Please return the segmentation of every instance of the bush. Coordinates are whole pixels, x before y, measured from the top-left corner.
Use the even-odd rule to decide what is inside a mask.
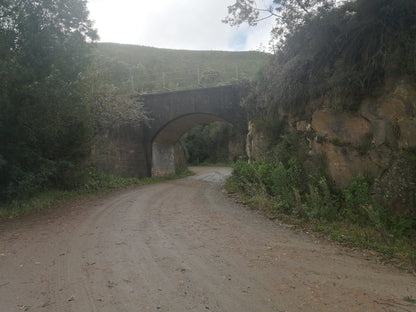
[[[277,215],[285,214],[294,217],[298,220],[302,220],[315,223],[315,229],[322,229],[338,241],[353,243],[364,248],[371,248],[381,252],[407,258],[415,262],[416,215],[410,210],[404,215],[393,215],[389,206],[377,204],[370,194],[371,186],[367,178],[361,175],[356,177],[347,188],[341,191],[334,189],[324,176],[317,177],[307,176],[302,165],[292,157],[285,166],[282,162],[273,163],[262,161],[251,163],[240,160],[234,164],[232,176],[227,183],[227,189],[242,192],[247,198],[247,202],[257,207],[268,214]]]
[[[353,181],[351,181],[349,186],[343,192],[345,203],[345,208],[344,213],[346,218],[350,221],[354,223],[358,223],[363,225],[368,224],[370,220],[368,212],[372,210],[373,202],[370,193],[370,189],[368,179],[362,175],[358,175]]]
[[[307,203],[308,211],[307,215],[312,219],[317,219],[331,221],[336,221],[339,217],[339,198],[330,188],[325,177],[321,177],[315,184],[309,184],[309,193],[305,195]]]
[[[0,12],[0,91],[0,200],[12,200],[18,197],[26,197],[50,187],[60,186],[65,183],[70,176],[65,168],[69,166],[80,167],[89,155],[92,132],[90,115],[85,101],[84,84],[82,74],[89,68],[93,46],[90,42],[98,39],[89,19],[85,0],[52,1],[40,0],[38,1],[2,1]]]
[[[301,112],[315,100],[324,97],[331,108],[356,111],[362,99],[377,92],[387,77],[406,75],[414,81],[415,76],[416,30],[416,8],[414,0],[359,0],[348,1],[330,10],[320,12],[288,36],[286,41],[276,53],[264,73],[264,77],[246,103],[252,119],[279,114],[283,107],[286,111]]]
[[[302,166],[296,159],[291,158],[286,166],[282,162],[274,163],[259,161],[248,163],[240,159],[233,166],[232,183],[234,191],[238,190],[251,197],[262,195],[272,199],[275,203],[276,212],[281,212],[308,220],[339,221],[343,220],[364,227],[370,226],[377,230],[389,240],[409,237],[416,233],[416,217],[411,214],[403,216],[394,216],[389,212],[389,208],[376,203],[370,194],[370,183],[365,176],[360,175],[355,178],[346,189],[341,192],[331,188],[325,177],[307,177]]]
[[[289,160],[287,168],[282,162],[274,163],[270,163],[262,161],[257,161],[250,164],[240,159],[234,164],[232,177],[236,182],[240,190],[248,194],[252,195],[260,192],[275,199],[279,209],[287,213],[298,211],[299,214],[302,214],[299,208],[301,201],[301,195],[305,189],[303,176],[304,176],[302,168],[295,158]]]
[[[233,170],[232,177],[236,182],[241,191],[248,194],[252,194],[260,191],[266,193],[266,186],[264,180],[262,176],[267,170],[268,165],[264,162],[260,161],[250,164],[240,158],[233,166]]]
[[[276,198],[278,198],[278,204],[285,212],[295,211],[299,214],[301,210],[299,205],[300,199],[300,194],[303,190],[302,179],[302,169],[297,161],[293,158],[289,160],[287,169],[281,161],[276,165],[270,173],[271,179],[271,195]]]

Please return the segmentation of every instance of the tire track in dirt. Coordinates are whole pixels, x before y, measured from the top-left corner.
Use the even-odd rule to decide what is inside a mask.
[[[30,311],[86,312],[139,311],[302,311],[416,311],[416,305],[402,300],[405,295],[416,299],[416,280],[414,276],[368,260],[359,253],[355,253],[291,230],[231,201],[221,191],[221,185],[231,170],[227,168],[195,168],[197,175],[189,178],[117,192],[98,199],[76,201],[53,211],[0,224],[0,295],[1,311],[21,311],[30,307]]]

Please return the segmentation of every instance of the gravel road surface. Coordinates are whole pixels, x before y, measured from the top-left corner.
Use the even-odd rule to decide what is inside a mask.
[[[416,305],[403,298],[416,299],[416,276],[366,258],[362,251],[349,250],[292,230],[236,203],[222,192],[222,184],[230,173],[229,167],[192,168],[197,173],[193,177],[111,193],[101,198],[75,201],[53,210],[15,220],[0,223],[0,312],[26,311],[121,312],[152,311],[222,311],[226,312],[269,311],[416,311]]]

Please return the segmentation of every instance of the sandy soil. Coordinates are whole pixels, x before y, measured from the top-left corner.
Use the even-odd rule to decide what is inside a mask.
[[[52,211],[0,224],[0,311],[71,311],[78,312],[101,311],[228,311],[416,311],[416,305],[402,299],[407,296],[416,298],[416,276],[367,259],[360,251],[353,252],[315,239],[305,234],[295,232],[235,203],[222,193],[221,186],[230,168],[193,168],[198,173],[194,177],[117,192],[101,198],[75,202]]]

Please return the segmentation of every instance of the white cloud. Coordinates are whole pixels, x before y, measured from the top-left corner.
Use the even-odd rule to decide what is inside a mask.
[[[111,42],[135,44],[165,48],[205,50],[253,50],[258,48],[261,43],[267,46],[272,21],[267,21],[254,28],[243,26],[235,28],[221,22],[227,14],[227,6],[235,2],[232,0],[160,0],[156,1],[140,0],[89,0],[90,18],[96,21],[95,25],[103,42]]]

